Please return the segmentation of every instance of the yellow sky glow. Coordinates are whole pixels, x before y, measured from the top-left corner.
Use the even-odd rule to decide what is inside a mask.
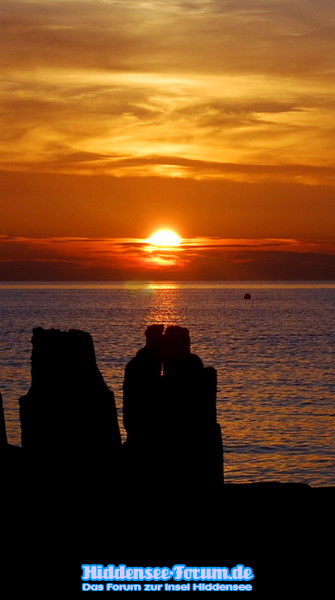
[[[0,20],[0,235],[4,236],[0,256],[0,279],[23,278],[121,277],[124,269],[151,269],[183,269],[186,277],[298,278],[335,279],[333,257],[335,210],[334,196],[335,176],[335,63],[335,3],[312,0],[238,0],[173,0],[84,0],[2,0]],[[78,244],[55,255],[55,239],[147,239],[166,224],[174,231],[183,231],[183,243],[175,248],[178,260],[167,254],[142,253],[143,263],[133,256],[133,246],[113,245],[113,259],[89,272],[92,256],[78,268]],[[287,240],[293,259],[284,261],[283,252],[266,249],[263,259],[254,242],[252,254],[231,255],[231,262],[248,267],[225,268],[209,247],[198,249],[197,258],[188,256],[186,240],[202,238],[213,240],[257,240],[273,239]],[[53,248],[53,272],[38,267]],[[22,255],[18,258],[18,237],[37,241],[20,246]],[[38,242],[48,239],[47,250]],[[311,244],[318,248],[316,260]]]

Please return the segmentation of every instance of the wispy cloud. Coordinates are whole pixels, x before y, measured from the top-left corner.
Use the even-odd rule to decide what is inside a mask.
[[[334,271],[333,240],[335,167],[335,84],[333,76],[335,67],[334,0],[183,0],[2,0],[0,14],[0,170],[1,233],[9,235],[0,238],[2,278],[111,278],[156,276],[199,278],[278,277],[286,273],[300,277],[328,278]],[[186,240],[179,251],[146,250],[142,239],[159,227],[174,227]]]
[[[72,278],[86,280],[94,279],[98,275],[104,279],[126,279],[130,276],[140,279],[162,279],[173,276],[182,279],[202,278],[206,279],[237,278],[243,274],[244,278],[268,278],[272,268],[274,278],[292,263],[292,267],[288,270],[289,278],[302,278],[297,276],[300,267],[306,278],[315,279],[316,267],[325,273],[324,279],[331,278],[335,273],[334,261],[335,251],[335,242],[324,240],[307,242],[293,239],[257,239],[188,238],[183,240],[181,246],[174,248],[152,247],[146,239],[126,238],[95,239],[70,237],[62,238],[32,238],[0,236],[0,280],[7,280],[9,272],[13,280],[38,278],[45,272],[44,278],[50,279],[50,273],[58,273],[57,278],[67,280]],[[25,274],[22,278],[22,264],[25,269]]]
[[[141,160],[149,156],[165,156],[198,162],[200,178],[205,163],[224,163],[248,165],[280,165],[333,166],[334,146],[334,84],[330,76],[334,70],[335,40],[331,25],[334,18],[334,5],[329,0],[317,3],[313,0],[230,1],[152,1],[48,0],[44,1],[4,0],[1,14],[0,67],[3,76],[0,97],[2,142],[0,146],[0,163],[8,168],[48,169],[69,172],[107,171],[106,157],[121,156],[129,161],[118,165],[117,176],[138,174]],[[176,169],[147,161],[145,174],[176,176],[195,176],[189,166]],[[229,170],[229,177],[235,179],[237,170]],[[222,176],[222,169],[216,169],[214,176]]]

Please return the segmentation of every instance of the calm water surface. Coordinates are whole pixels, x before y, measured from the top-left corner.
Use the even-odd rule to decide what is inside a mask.
[[[334,359],[335,355],[335,284],[254,284],[191,283],[147,284],[62,284],[49,284],[0,284],[0,320],[1,390],[4,400],[8,438],[11,443],[20,444],[20,427],[18,415],[18,398],[28,391],[30,383],[31,336],[33,327],[80,328],[91,333],[94,341],[98,364],[107,384],[115,392],[120,426],[122,422],[122,383],[125,364],[144,343],[143,333],[147,324],[158,322],[189,327],[192,340],[192,350],[201,356],[206,366],[214,366],[218,372],[218,419],[222,428],[225,454],[225,482],[276,481],[306,482],[312,485],[335,485],[334,419],[335,413]],[[246,292],[251,292],[251,301],[243,300]]]

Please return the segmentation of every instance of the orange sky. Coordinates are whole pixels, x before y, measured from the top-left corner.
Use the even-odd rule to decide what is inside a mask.
[[[134,0],[2,0],[1,7],[0,70],[0,280],[217,279],[335,279],[335,138],[334,134],[335,6],[332,0]],[[186,239],[178,251],[146,254],[144,240],[156,230],[168,226]]]

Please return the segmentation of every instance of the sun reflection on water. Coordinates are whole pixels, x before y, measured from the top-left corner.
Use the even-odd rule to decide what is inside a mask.
[[[149,304],[147,318],[149,323],[162,323],[166,326],[175,324],[182,325],[183,318],[180,294],[178,284],[171,284],[150,284],[149,289],[153,292],[152,296],[152,300]]]

